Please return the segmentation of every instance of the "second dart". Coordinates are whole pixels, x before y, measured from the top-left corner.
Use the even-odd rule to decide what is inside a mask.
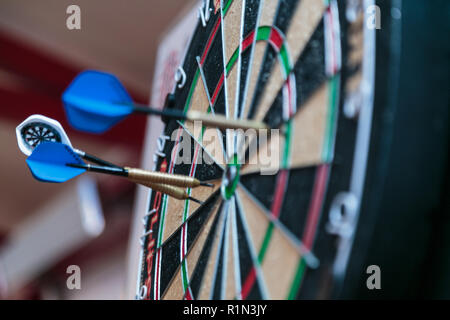
[[[33,115],[28,118],[17,127],[16,131],[19,147],[24,154],[28,155],[26,162],[33,176],[39,181],[60,183],[71,179],[87,171],[126,177],[130,181],[143,185],[178,199],[186,199],[201,202],[197,199],[190,197],[184,188],[195,188],[201,186],[213,187],[213,185],[188,176],[151,171],[135,168],[118,166],[80,150],[73,148],[62,126],[55,120],[39,115]],[[81,158],[96,164],[96,165],[85,163]]]

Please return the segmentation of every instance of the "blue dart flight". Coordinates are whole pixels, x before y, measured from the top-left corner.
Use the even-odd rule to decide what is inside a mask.
[[[223,115],[211,113],[211,114],[194,111],[189,111],[185,113],[182,110],[174,109],[175,101],[173,94],[168,94],[164,108],[161,110],[134,103],[124,87],[114,75],[98,71],[89,70],[81,73],[77,76],[62,95],[62,99],[69,123],[75,128],[82,131],[93,133],[103,133],[128,116],[133,113],[148,114],[162,116],[164,121],[169,119],[195,121],[202,121],[204,125],[226,129],[268,129],[267,125],[258,121],[252,120],[228,118]]]
[[[133,102],[126,90],[120,82],[114,75],[97,71],[88,70],[81,73],[76,77],[63,94],[62,98],[67,116],[70,124],[75,128],[83,131],[95,133],[102,133],[129,115],[133,112]]]
[[[71,179],[85,172],[87,169],[68,166],[68,164],[85,165],[85,164],[77,154],[73,150],[70,146],[56,142],[43,142],[38,145],[26,160],[28,166],[33,176],[39,181],[60,183]]]

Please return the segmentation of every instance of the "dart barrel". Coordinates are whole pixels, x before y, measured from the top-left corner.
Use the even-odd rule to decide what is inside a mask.
[[[200,186],[201,182],[197,179],[190,177],[182,175],[173,174],[169,174],[161,172],[155,172],[139,169],[126,167],[125,169],[128,173],[128,178],[133,181],[142,184],[142,183],[161,184],[169,185],[173,186],[194,188]]]

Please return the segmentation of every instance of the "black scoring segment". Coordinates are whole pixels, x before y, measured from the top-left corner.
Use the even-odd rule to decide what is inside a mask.
[[[187,234],[187,245],[188,251],[193,245],[204,225],[207,220],[212,212],[214,212],[214,209],[217,203],[220,199],[220,194],[217,190],[204,204],[201,208],[198,209],[199,213],[194,215],[188,219],[188,228],[189,232]]]
[[[223,57],[223,53],[221,23],[218,27],[218,29],[209,49],[208,55],[207,55],[202,68],[203,70],[209,95],[213,101],[214,92],[219,82],[221,76],[224,72]],[[203,81],[200,78],[199,81]]]
[[[272,203],[274,198],[277,175],[260,175],[259,173],[255,173],[241,176],[240,179],[241,182],[245,187],[256,199],[260,201],[265,208],[270,211]]]
[[[299,239],[302,237],[308,211],[311,202],[311,198],[316,174],[316,167],[308,167],[289,171],[288,183],[280,215],[278,220],[282,223]]]

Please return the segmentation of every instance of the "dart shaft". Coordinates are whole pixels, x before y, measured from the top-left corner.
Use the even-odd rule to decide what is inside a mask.
[[[97,166],[89,164],[76,164],[68,163],[70,164],[65,164],[70,167],[84,169],[88,171],[93,172],[123,176],[128,176],[128,175],[127,171],[123,168],[119,167]]]
[[[187,115],[187,119],[191,121],[201,121],[206,126],[215,127],[223,129],[253,129],[257,130],[262,129],[268,129],[268,126],[264,123],[259,121],[242,119],[227,118],[225,115],[218,114],[204,113],[196,111],[188,111]]]
[[[163,116],[169,118],[177,120],[187,120],[186,116],[183,111],[176,109],[162,109],[162,110],[135,104],[133,107],[133,112],[137,113],[141,113],[155,115]]]
[[[78,149],[74,149],[75,152],[84,159],[103,166],[118,168],[122,168],[121,167],[109,162],[92,155]]]
[[[215,127],[223,129],[253,129],[257,130],[270,128],[266,124],[260,121],[243,119],[228,118],[224,115],[220,114],[205,113],[193,110],[186,113],[180,110],[176,109],[165,108],[161,110],[143,106],[141,105],[133,105],[133,111],[137,113],[142,113],[162,116],[168,118],[177,120],[200,121],[206,126]]]

